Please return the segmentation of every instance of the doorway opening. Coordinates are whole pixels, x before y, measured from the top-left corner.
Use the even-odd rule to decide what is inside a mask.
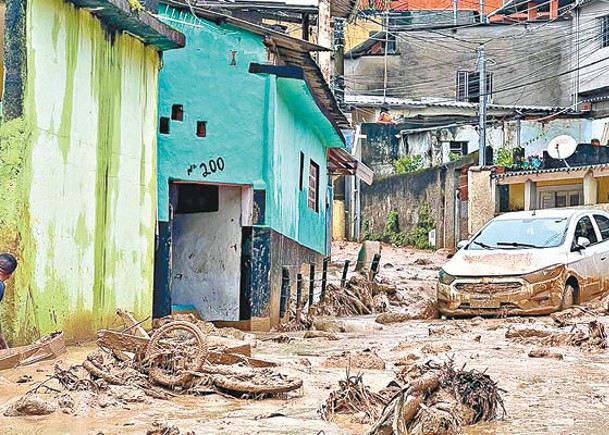
[[[240,314],[240,295],[242,244],[242,187],[220,185],[175,183],[172,190],[174,209],[172,222],[171,275],[171,302],[173,310],[184,311],[194,311],[206,321],[238,321]]]

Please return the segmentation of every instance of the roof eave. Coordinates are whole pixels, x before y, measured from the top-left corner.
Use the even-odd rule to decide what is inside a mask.
[[[88,11],[102,21],[119,30],[127,32],[141,40],[146,44],[152,46],[161,51],[181,48],[185,46],[185,36],[181,33],[160,21],[147,11],[133,11],[130,4],[127,0],[67,0],[75,5]]]

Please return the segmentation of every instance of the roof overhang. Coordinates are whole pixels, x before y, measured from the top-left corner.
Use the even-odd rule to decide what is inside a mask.
[[[298,80],[305,84],[309,94],[320,112],[331,125],[335,132],[341,140],[341,146],[345,145],[345,139],[340,127],[334,115],[328,105],[323,102],[319,95],[319,90],[314,87],[309,81],[303,68],[296,66],[280,66],[251,63],[248,72],[256,74],[271,74],[277,76],[278,78]],[[306,96],[300,94],[301,99],[306,99]]]
[[[374,174],[372,170],[363,163],[359,161],[346,150],[341,148],[331,148],[327,150],[327,163],[330,174],[335,175],[355,175],[368,185],[372,185]]]
[[[67,0],[76,6],[85,9],[105,23],[118,30],[128,32],[142,41],[146,44],[154,47],[160,51],[163,51],[185,47],[185,36],[169,26],[163,23],[148,12],[144,10],[140,11],[132,11],[132,7],[127,0]]]
[[[288,49],[305,52],[329,51],[331,49],[313,43],[289,36],[285,34],[266,27],[262,26],[224,14],[197,6],[191,6],[184,0],[160,0],[160,3],[179,9],[195,12],[197,17],[213,22],[218,25],[225,23],[258,35],[264,37],[266,41],[280,48]]]

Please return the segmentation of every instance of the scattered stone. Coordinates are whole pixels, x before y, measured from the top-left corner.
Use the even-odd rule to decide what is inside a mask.
[[[452,348],[451,346],[446,343],[440,343],[434,342],[436,343],[429,343],[425,345],[421,348],[421,352],[425,353],[426,354],[435,354],[448,352],[453,349]]]
[[[421,355],[412,352],[405,355],[399,357],[395,360],[394,365],[397,366],[406,366],[410,365],[414,363],[421,358]]]
[[[435,319],[439,317],[439,313],[433,301],[428,300],[424,300],[415,304],[406,312],[388,312],[380,314],[375,321],[378,323],[382,324],[401,323],[413,320],[420,320]]]
[[[414,264],[423,266],[432,264],[432,261],[426,258],[419,258],[414,261]]]
[[[21,375],[15,382],[18,384],[26,383],[32,381],[32,377],[31,375],[23,374],[25,375]]]
[[[303,338],[305,339],[318,338],[323,338],[328,340],[332,340],[335,341],[340,339],[337,335],[323,331],[319,331],[313,330],[312,331],[308,331],[304,334]]]
[[[459,323],[455,323],[453,324],[442,324],[430,325],[428,329],[428,333],[430,336],[437,335],[450,335],[452,336],[457,335],[461,335],[469,332],[467,328],[463,325]]]
[[[63,413],[68,414],[73,414],[75,410],[75,402],[73,397],[68,393],[64,393],[57,396],[57,403],[59,408]]]
[[[546,327],[545,325],[526,325],[522,326],[515,326],[511,327],[506,331],[505,336],[507,338],[517,339],[522,338],[541,338],[548,337],[556,333],[555,329]]]
[[[13,404],[4,412],[4,416],[8,417],[42,415],[47,415],[57,411],[57,406],[55,401],[37,394],[30,394],[22,397]]]
[[[117,400],[129,403],[144,402],[146,399],[146,394],[139,388],[128,386],[113,386],[110,391],[113,398]]]
[[[352,352],[348,352],[343,355],[337,356],[332,356],[323,361],[322,366],[326,368],[342,368],[357,369],[380,370],[385,370],[385,362],[373,351],[369,351]]]
[[[394,265],[390,263],[385,263],[383,266],[384,269],[393,269],[394,267]]]
[[[180,435],[180,431],[178,427],[174,424],[170,422],[166,421],[156,421],[152,423],[152,428],[147,430],[146,435]]]
[[[565,359],[561,352],[550,349],[544,348],[533,348],[528,352],[528,356],[532,358],[551,358],[561,360]]]
[[[477,316],[479,317],[476,317],[472,318],[470,322],[473,326],[477,326],[483,323],[484,323],[485,319],[481,317]]]

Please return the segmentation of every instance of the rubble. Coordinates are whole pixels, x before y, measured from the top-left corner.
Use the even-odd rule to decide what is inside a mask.
[[[320,331],[312,330],[313,331],[308,331],[304,334],[303,338],[306,339],[318,338],[322,338],[334,341],[339,340],[339,338],[336,334],[330,333],[324,331]]]
[[[364,413],[367,423],[374,422],[366,431],[366,435],[380,434],[415,435],[444,435],[460,433],[462,427],[485,421],[491,421],[505,414],[502,398],[496,384],[487,374],[475,370],[455,369],[453,360],[443,363],[429,362],[418,367],[417,376],[406,380],[400,378],[393,381],[382,392],[374,393],[363,384],[362,377],[349,377],[339,382],[339,388],[331,392],[321,409],[323,419],[331,419],[333,414],[343,413],[356,415]]]
[[[385,361],[379,357],[377,353],[371,350],[363,350],[365,351],[351,352],[346,352],[340,355],[332,356],[329,357],[322,362],[322,366],[326,368],[364,369],[373,370],[385,370]]]
[[[4,417],[31,416],[47,415],[55,412],[58,408],[56,402],[48,397],[44,397],[37,394],[30,394],[22,397],[8,407],[4,413]]]
[[[43,337],[34,343],[29,345],[0,350],[0,370],[4,370],[32,364],[38,362],[57,358],[65,352],[65,342],[62,332],[57,332]]]
[[[548,358],[560,360],[565,359],[562,353],[558,351],[546,348],[536,347],[529,350],[528,356],[532,358]]]
[[[66,368],[56,365],[53,374],[25,395],[6,411],[6,415],[41,415],[55,412],[58,408],[67,413],[74,413],[74,398],[65,392],[93,394],[92,405],[101,407],[116,406],[122,404],[146,402],[149,398],[168,399],[180,394],[227,394],[237,397],[264,398],[273,395],[283,394],[302,388],[302,380],[277,373],[268,368],[277,364],[252,358],[250,344],[235,339],[234,337],[248,338],[244,335],[219,333],[218,329],[192,317],[180,316],[180,320],[169,317],[155,323],[157,327],[150,336],[142,329],[136,328],[137,324],[129,314],[119,310],[118,315],[126,322],[123,331],[99,330],[97,342],[101,350],[89,354],[83,363]],[[40,399],[39,390],[56,395],[52,400]]]

